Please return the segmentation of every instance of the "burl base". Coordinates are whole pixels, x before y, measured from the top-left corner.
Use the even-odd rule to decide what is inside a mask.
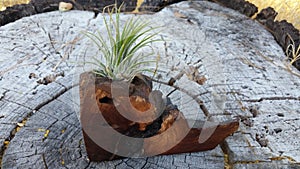
[[[80,120],[82,127],[85,145],[89,159],[92,161],[98,161],[112,160],[127,157],[144,157],[156,155],[162,155],[204,151],[213,149],[227,137],[235,132],[239,126],[239,121],[236,119],[220,123],[216,123],[200,121],[187,120],[179,110],[172,103],[168,102],[164,111],[160,117],[150,124],[147,124],[144,129],[141,129],[141,124],[135,123],[122,118],[111,104],[111,101],[99,104],[99,97],[95,91],[102,90],[101,85],[97,84],[97,77],[89,73],[83,73],[80,78]],[[147,94],[137,94],[132,93],[129,97],[143,97],[145,101],[149,100]],[[144,87],[136,87],[142,89],[148,93],[152,88],[152,83],[149,90]],[[105,96],[106,99],[112,99],[110,93]],[[102,108],[110,108],[112,112],[108,111]],[[111,116],[118,116],[118,118],[108,117]],[[123,123],[119,124],[121,120]]]

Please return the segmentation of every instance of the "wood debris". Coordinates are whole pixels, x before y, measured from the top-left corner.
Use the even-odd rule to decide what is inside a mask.
[[[187,16],[183,14],[178,12],[174,12],[174,16],[178,18],[181,18],[186,19],[187,17]]]
[[[62,11],[63,12],[71,10],[73,8],[73,4],[72,3],[60,2],[59,5],[59,11]]]

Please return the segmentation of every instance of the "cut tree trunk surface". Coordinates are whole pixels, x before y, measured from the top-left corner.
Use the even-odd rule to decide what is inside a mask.
[[[152,15],[141,15],[142,18],[151,20],[156,25],[165,26],[159,35],[164,41],[153,44],[152,48],[160,53],[160,70],[154,78],[157,82],[153,83],[153,88],[164,92],[186,117],[196,120],[209,120],[216,123],[239,117],[241,120],[238,132],[227,138],[221,145],[210,151],[142,158],[128,158],[100,163],[90,162],[87,158],[79,118],[79,74],[84,71],[82,63],[97,52],[96,48],[79,33],[83,30],[94,30],[99,27],[103,31],[101,16],[94,18],[94,12],[72,11],[63,13],[56,11],[27,17],[10,24],[0,27],[1,40],[0,45],[0,138],[1,152],[0,159],[2,168],[144,168],[222,168],[226,167],[237,168],[300,168],[299,130],[300,98],[299,86],[300,84],[299,71],[293,69],[289,70],[286,65],[284,52],[274,39],[274,37],[259,24],[235,11],[207,1],[197,1],[195,2],[184,2],[172,5]],[[201,86],[201,75],[205,75],[207,81]],[[124,21],[133,15],[120,15]]]
[[[247,1],[243,0],[209,0],[220,4],[226,7],[231,8],[238,11],[246,16],[251,17],[257,14],[257,17],[255,19],[267,27],[267,28],[273,35],[284,50],[286,50],[291,41],[288,35],[294,40],[296,47],[300,45],[300,32],[290,23],[285,20],[281,21],[275,21],[275,17],[278,13],[272,8],[268,8],[264,9],[258,13],[258,8],[253,4]],[[86,10],[95,12],[95,14],[101,13],[104,7],[108,6],[115,3],[115,2],[119,5],[123,3],[122,11],[126,12],[143,13],[156,12],[162,9],[166,6],[175,3],[183,1],[184,0],[116,0],[108,0],[104,1],[90,0],[91,1],[79,0],[76,1],[72,0],[67,0],[63,2],[72,3],[75,10]],[[45,1],[35,0],[31,0],[29,4],[25,4],[17,5],[8,8],[4,11],[0,11],[0,26],[4,25],[11,22],[15,21],[20,18],[40,13],[54,11],[58,9],[58,5],[61,0],[49,0]],[[300,61],[299,59],[292,64],[300,71]]]

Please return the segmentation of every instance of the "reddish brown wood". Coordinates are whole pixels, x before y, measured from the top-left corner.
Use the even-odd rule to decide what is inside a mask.
[[[130,126],[132,126],[136,123],[126,118],[117,111],[121,109],[124,114],[131,119],[141,119],[150,123],[155,119],[154,107],[150,104],[149,99],[149,95],[152,89],[152,84],[147,78],[143,76],[143,80],[139,78],[134,78],[131,84],[123,83],[118,84],[112,89],[112,81],[109,79],[101,77],[97,77],[92,73],[85,73],[81,75],[80,94],[82,99],[81,106],[82,112],[84,112],[83,116],[89,115],[86,112],[92,112],[99,109],[99,111],[104,117],[107,122],[116,130],[122,133],[126,132]],[[118,95],[114,96],[114,100],[118,102],[117,107],[115,105],[113,101],[112,90]],[[147,124],[143,123],[139,123],[142,130]],[[97,103],[97,107],[93,104],[96,102]],[[126,95],[126,90],[130,93]],[[127,105],[132,105],[132,107]]]
[[[193,121],[186,120],[182,113],[174,106],[167,104],[164,112],[158,120],[144,125],[145,128],[141,131],[141,123],[138,128],[133,122],[123,117],[116,109],[110,100],[112,97],[110,91],[110,80],[103,78],[96,78],[94,74],[90,73],[82,73],[80,81],[80,117],[86,149],[89,157],[91,161],[101,161],[122,158],[121,156],[115,155],[115,152],[128,152],[128,154],[121,155],[126,157],[137,156],[142,157],[163,154],[174,154],[209,150],[214,148],[228,136],[235,132],[238,128],[239,124],[238,120],[233,120],[207,127],[203,126],[204,122],[196,121],[193,126],[188,125]],[[152,103],[149,107],[149,94],[152,87],[150,82],[138,78],[134,80],[132,85],[137,86],[130,90],[130,100],[139,110],[143,110],[145,106],[150,109],[153,108]],[[199,141],[200,132],[210,134],[211,128],[217,128],[203,143]],[[148,117],[142,111],[132,112],[133,113],[146,119]],[[124,135],[134,137],[143,138],[133,141],[124,139]],[[148,132],[149,128],[158,126],[159,128],[140,135],[141,132]],[[137,96],[145,99],[142,102],[136,101]],[[104,103],[98,102],[105,97]],[[98,143],[107,145],[104,148]],[[114,133],[114,130],[119,131]],[[118,132],[123,134],[122,136]],[[121,107],[125,109],[126,107]]]
[[[238,129],[239,125],[239,121],[236,119],[232,120],[230,120],[219,124],[215,124],[218,126],[213,126],[204,128],[204,121],[196,121],[194,126],[190,128],[189,132],[183,140],[181,140],[179,144],[162,154],[174,154],[186,152],[193,152],[204,151],[213,149],[219,144],[224,141],[225,138],[232,134]],[[209,130],[214,130],[211,128],[214,128],[217,127],[213,133],[205,142],[201,143],[199,141],[200,132],[209,133]]]

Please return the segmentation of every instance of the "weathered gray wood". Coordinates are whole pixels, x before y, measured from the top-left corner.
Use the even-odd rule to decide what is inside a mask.
[[[81,39],[80,30],[94,30],[101,27],[101,17],[94,18],[94,14],[90,12],[72,11],[64,13],[56,12],[46,13],[25,18],[4,26],[0,28],[0,80],[0,140],[3,157],[2,162],[2,168],[170,168],[174,166],[178,168],[224,168],[225,164],[234,168],[253,168],[269,166],[280,168],[299,168],[299,127],[299,89],[300,81],[299,76],[293,74],[287,70],[284,64],[284,53],[271,35],[259,24],[234,11],[206,1],[184,2],[170,6],[153,15],[141,15],[146,19],[153,19],[155,24],[166,26],[159,35],[164,38],[164,42],[153,44],[154,49],[160,51],[161,58],[159,76],[158,80],[167,83],[174,78],[184,70],[185,74],[173,84],[180,89],[170,94],[172,101],[177,103],[183,112],[191,118],[208,119],[216,122],[237,116],[241,117],[241,127],[239,132],[230,137],[219,147],[211,151],[206,152],[154,157],[135,159],[127,159],[98,163],[92,163],[88,161],[84,146],[78,115],[79,105],[77,80],[82,68],[76,67],[75,62],[80,63],[96,52],[95,47],[86,43],[87,39]],[[190,72],[195,68],[202,75],[206,75],[207,81],[202,85],[196,83]],[[56,77],[54,81],[46,85],[36,82],[46,77]],[[157,84],[155,88],[164,89],[166,95],[172,91],[173,87]],[[126,20],[132,15],[122,15],[122,20]],[[199,100],[204,102],[204,107],[199,108]],[[6,149],[4,146],[4,141],[11,142]],[[37,76],[30,79],[31,72]]]

